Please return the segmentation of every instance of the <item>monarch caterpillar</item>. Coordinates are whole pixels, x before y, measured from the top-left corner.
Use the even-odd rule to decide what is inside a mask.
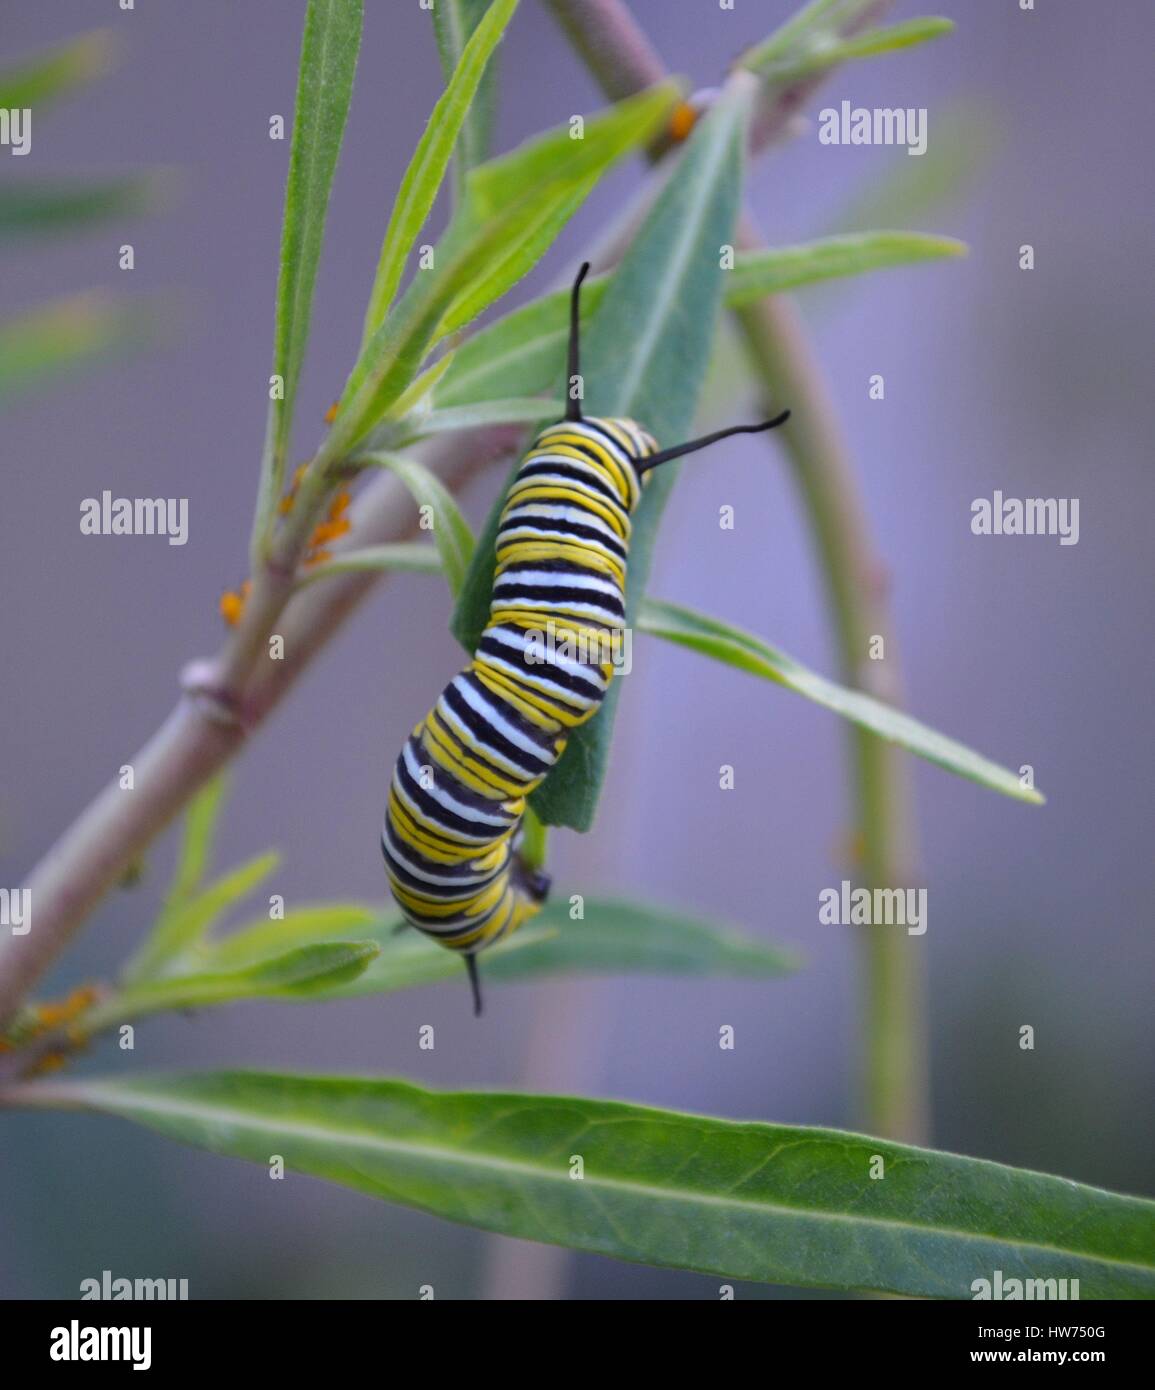
[[[568,357],[569,389],[566,416],[539,433],[517,470],[500,516],[490,617],[471,663],[452,680],[403,746],[394,770],[381,836],[390,886],[407,922],[466,958],[476,1014],[482,1012],[476,953],[513,932],[540,909],[550,889],[548,876],[525,865],[518,853],[519,830],[528,795],[542,783],[562,754],[572,731],[596,714],[614,673],[610,660],[577,660],[556,651],[602,651],[625,626],[625,584],[632,514],[652,468],[732,435],[771,429],[786,421],[789,410],[762,424],[732,427],[662,451],[648,432],[631,419],[582,418],[579,366],[580,286],[590,266],[584,263],[571,294]]]

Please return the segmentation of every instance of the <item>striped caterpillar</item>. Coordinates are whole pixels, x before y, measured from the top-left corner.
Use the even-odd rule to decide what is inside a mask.
[[[631,419],[582,418],[579,366],[580,286],[589,268],[586,262],[577,275],[570,299],[567,415],[538,434],[518,469],[500,515],[491,614],[472,661],[447,686],[433,708],[414,729],[396,761],[382,832],[382,848],[392,891],[407,922],[466,958],[476,1014],[482,1012],[476,953],[509,934],[539,911],[550,889],[548,876],[525,865],[517,850],[526,799],[545,779],[564,751],[571,732],[596,714],[613,676],[613,662],[600,657],[615,648],[625,625],[625,585],[632,514],[651,469],[731,435],[770,429],[786,421],[789,411],[758,425],[732,427],[662,451],[650,434]],[[583,661],[564,653],[592,649],[599,657]]]

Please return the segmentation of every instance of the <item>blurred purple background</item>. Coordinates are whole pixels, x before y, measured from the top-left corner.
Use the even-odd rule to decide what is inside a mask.
[[[966,119],[975,171],[963,191],[914,224],[967,239],[968,260],[879,274],[802,297],[889,565],[911,711],[1011,767],[1030,762],[1050,804],[1025,808],[920,763],[913,770],[930,929],[910,942],[929,968],[935,1144],[1121,1189],[1152,1194],[1152,786],[1150,529],[1155,493],[1148,452],[1152,195],[1147,92],[1155,13],[1143,0],[1038,9],[952,0],[953,38],[839,72],[816,103],[929,107],[929,162],[954,121]],[[39,248],[7,245],[4,313],[83,286],[179,293],[168,341],[6,409],[2,637],[6,660],[0,882],[12,886],[169,710],[182,663],[219,643],[218,594],[242,580],[271,357],[272,305],[288,144],[268,140],[269,115],[291,116],[302,3],[151,0],[132,11],[63,0],[7,5],[4,60],[106,22],[123,44],[115,73],[43,119],[17,172],[169,169],[173,189],[161,212]],[[856,1058],[855,944],[850,930],[817,926],[817,892],[843,878],[837,851],[848,826],[843,729],[835,717],[775,688],[643,637],[622,702],[614,765],[595,832],[552,837],[561,889],[627,894],[701,912],[800,951],[806,968],[785,981],[623,979],[493,989],[483,1023],[469,1017],[464,984],[331,1006],[246,1006],[141,1024],[132,1056],[104,1047],[85,1069],[226,1065],[402,1075],[427,1084],[581,1091],[738,1117],[850,1125]],[[0,1296],[68,1298],[99,1272],[189,1279],[192,1297],[414,1297],[423,1283],[443,1297],[716,1297],[716,1280],[551,1251],[469,1231],[299,1176],[271,1184],[262,1169],[184,1148],[112,1120],[6,1114],[0,1121]],[[400,741],[457,663],[443,584],[413,576],[384,585],[255,741],[238,768],[218,862],[225,867],[271,845],[286,855],[274,887],[291,902],[384,898],[377,834],[389,766]],[[653,591],[744,624],[823,672],[836,671],[817,570],[783,460],[761,443],[741,440],[687,467],[663,529]],[[441,81],[428,15],[416,5],[372,1],[318,291],[296,444],[308,449],[351,361],[388,206]],[[900,150],[820,147],[815,125],[753,170],[750,203],[767,237],[785,243],[834,230],[846,209],[913,160]],[[503,49],[499,149],[602,102],[540,5],[526,0]],[[637,0],[634,8],[670,66],[704,87],[792,7]],[[150,923],[172,863],[172,835],[150,857],[145,883],[108,901],[52,982],[60,988],[113,971]],[[79,501],[108,487],[117,495],[189,497],[190,543],[82,537]],[[969,503],[993,491],[1081,499],[1081,539],[972,537]],[[639,175],[633,168],[610,177],[511,303],[540,292],[586,249]],[[495,494],[497,469],[464,499],[478,522]],[[737,765],[735,792],[716,792],[722,762]],[[702,418],[748,409],[750,399],[730,396]],[[137,248],[133,274],[115,265],[123,240]],[[436,1025],[437,1051],[417,1050],[423,1023]],[[717,529],[720,504],[735,505],[736,531]],[[736,1051],[718,1051],[720,1024],[736,1027]],[[1036,270],[1017,269],[1022,242],[1036,246]],[[874,372],[886,376],[885,402],[866,397]],[[1036,1050],[1018,1050],[1023,1023],[1036,1027]]]

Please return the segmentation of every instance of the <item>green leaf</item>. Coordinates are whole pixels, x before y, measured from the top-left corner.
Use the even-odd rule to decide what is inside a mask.
[[[763,978],[785,974],[798,966],[794,956],[780,948],[763,944],[730,928],[656,906],[613,899],[585,898],[583,921],[570,921],[568,899],[559,896],[514,937],[486,951],[482,961],[483,980],[509,981],[577,974],[725,975],[744,978]],[[379,947],[379,955],[358,978],[332,991],[336,996],[347,997],[395,991],[463,977],[461,958],[413,929],[398,930],[404,923],[394,912],[384,916],[364,906],[337,904],[298,910],[279,922],[260,920],[225,937],[214,946],[205,960],[215,973],[247,966],[290,947],[297,948],[341,937],[373,942]]]
[[[152,185],[145,179],[127,177],[96,182],[82,182],[69,179],[42,178],[26,179],[0,187],[0,235],[11,237],[35,237],[72,232],[78,225],[96,224],[113,218],[130,217],[146,211],[151,203]]]
[[[303,588],[319,580],[346,573],[391,571],[427,574],[440,574],[444,572],[442,560],[436,546],[423,543],[392,543],[339,552],[326,562],[312,566],[297,580],[297,588]]]
[[[495,112],[497,53],[489,61],[460,130],[454,154],[455,184],[458,200],[463,195],[466,173],[488,157]],[[447,82],[457,69],[470,37],[479,25],[490,4],[490,0],[439,0],[433,10],[434,29],[444,75]]]
[[[443,94],[435,106],[402,181],[386,231],[364,323],[363,344],[369,340],[382,323],[396,293],[410,251],[429,214],[444,177],[455,144],[488,63],[514,13],[519,0],[494,0],[470,37]]]
[[[480,219],[496,215],[502,208],[529,195],[534,195],[558,180],[577,181],[600,173],[617,159],[644,146],[657,133],[679,99],[683,85],[673,77],[626,98],[591,116],[583,117],[583,134],[575,139],[573,122],[569,120],[474,169],[468,180],[468,198],[472,214]]]
[[[464,994],[466,977],[464,958],[410,928],[397,917],[381,918],[373,930],[362,934],[379,946],[379,954],[361,976],[331,991],[330,998],[347,998],[388,993],[450,981],[460,985]],[[521,929],[514,937],[500,942],[486,951],[481,969],[483,985],[491,978],[500,980],[502,963],[509,956],[522,956],[537,951],[553,934],[550,929],[538,926],[535,922]]]
[[[436,268],[417,275],[362,352],[345,385],[332,429],[314,463],[319,469],[346,458],[389,413],[410,407],[420,365],[437,340],[438,329],[448,309],[486,269],[507,252],[511,231],[524,214],[519,204],[479,228],[457,223],[440,242],[435,255]],[[424,375],[432,380],[441,367],[440,361]]]
[[[492,252],[448,307],[436,330],[437,339],[459,331],[512,288],[545,254],[597,184],[599,175],[591,175],[576,183],[561,180],[538,196],[524,196],[511,206],[501,218],[504,228],[502,236],[491,241]]]
[[[309,0],[303,33],[285,202],[278,281],[273,370],[284,382],[283,399],[270,400],[260,495],[254,529],[254,549],[262,543],[282,484],[297,390],[308,339],[314,286],[321,253],[331,187],[341,147],[352,92],[362,26],[362,0]]]
[[[799,962],[791,953],[745,935],[735,929],[648,904],[612,899],[586,899],[583,921],[571,921],[568,899],[561,895],[548,903],[533,921],[535,927],[558,929],[552,936],[519,952],[509,952],[490,963],[487,955],[482,963],[487,975],[499,980],[558,975],[635,973],[668,976],[726,976],[750,979],[781,976],[798,968]]]
[[[233,971],[205,971],[135,984],[103,1001],[83,1017],[82,1027],[89,1033],[133,1019],[165,1011],[222,1005],[247,999],[310,1000],[326,994],[360,975],[379,952],[374,942],[335,941],[301,947]]]
[[[514,397],[477,402],[454,407],[417,411],[396,421],[397,447],[410,444],[431,435],[510,423],[529,423],[560,419],[564,414],[566,402],[535,397]]]
[[[469,526],[451,495],[437,476],[429,469],[415,460],[382,451],[375,451],[357,456],[356,465],[379,467],[391,471],[404,483],[418,506],[428,508],[433,521],[432,532],[446,578],[454,595],[459,593],[473,550],[474,540]]]
[[[878,269],[966,255],[966,245],[954,239],[906,232],[877,231],[851,235],[830,237],[797,246],[778,247],[739,256],[727,283],[726,303],[731,308],[775,293],[834,278],[855,275]]]
[[[0,108],[39,108],[58,97],[69,95],[90,82],[105,75],[110,70],[113,46],[109,31],[98,30],[67,41],[44,51],[33,58],[0,70]]]
[[[540,297],[502,317],[469,337],[455,352],[453,361],[432,392],[433,409],[453,408],[514,395],[522,397],[534,396],[556,387],[563,374],[568,333],[569,288]],[[587,278],[582,287],[581,322],[587,328],[606,291],[609,277]]]
[[[582,344],[586,412],[591,415],[632,416],[664,442],[677,442],[689,428],[698,391],[705,376],[723,291],[718,247],[732,242],[741,186],[746,125],[754,92],[753,79],[740,72],[689,140],[673,172],[618,267]],[[592,824],[608,760],[619,682],[614,682],[598,715],[573,735],[564,755],[530,802],[544,823],[587,830]],[[627,586],[627,622],[632,622],[644,590],[660,515],[678,467],[670,464],[655,473],[634,515]],[[494,569],[494,540],[503,499],[499,499],[489,518],[454,617],[453,631],[468,651],[473,652],[487,620]]]
[[[639,630],[657,635],[795,691],[874,733],[951,772],[1017,800],[1040,805],[1046,800],[1036,789],[1023,787],[1017,775],[951,739],[933,730],[893,706],[819,676],[760,639],[737,628],[678,605],[647,598],[637,621]]]
[[[177,866],[167,899],[167,910],[174,910],[186,902],[202,883],[211,863],[217,826],[228,788],[228,775],[222,772],[209,781],[196,795],[188,806]]]
[[[725,1278],[969,1300],[976,1278],[1078,1279],[1081,1299],[1155,1297],[1155,1204],[1043,1174],[838,1131],[716,1119],[603,1100],[511,1094],[437,1092],[390,1080],[226,1072],[43,1084],[34,1090],[38,1101],[114,1113],[179,1141],[267,1166],[269,1152],[283,1153],[288,1168],[483,1229],[648,1264],[688,1269]],[[572,1180],[571,1155],[582,1156],[583,1180]],[[872,1179],[881,1156],[886,1181]]]
[[[334,424],[315,462],[320,469],[342,459],[409,396],[414,377],[429,350],[443,336],[478,314],[532,268],[611,162],[649,137],[658,113],[670,100],[665,86],[629,100],[590,120],[583,139],[557,144],[553,135],[542,137],[556,157],[548,170],[537,170],[538,143],[496,161],[497,173],[482,165],[469,176],[470,194],[435,249],[434,267],[417,275],[363,350],[345,386]],[[490,202],[495,190],[503,197],[514,188],[523,155],[541,177],[537,184],[527,182],[508,202]]]
[[[111,354],[139,347],[151,334],[155,321],[154,313],[146,306],[122,301],[102,292],[87,292],[51,302],[0,324],[0,399],[42,387],[60,374],[91,364]]]
[[[310,905],[288,911],[281,920],[271,920],[265,915],[239,927],[211,943],[206,958],[214,973],[225,973],[254,965],[286,952],[339,939],[376,940],[381,913],[361,904],[333,902]]]
[[[124,979],[133,982],[152,979],[179,967],[179,962],[197,947],[225,911],[253,891],[280,864],[280,854],[269,852],[250,860],[215,881],[202,891],[177,901],[164,911],[142,949],[125,970]]]
[[[461,226],[482,225],[516,207],[523,210],[508,232],[508,243],[484,274],[451,306],[439,331],[442,335],[462,328],[518,281],[538,261],[607,169],[626,155],[646,146],[667,119],[682,90],[678,82],[671,79],[623,100],[584,121],[582,138],[574,139],[570,121],[473,170],[467,179]]]
[[[451,363],[431,394],[434,411],[500,399],[509,395],[529,397],[554,387],[562,373],[568,336],[568,288],[538,298],[487,325],[458,348]],[[871,231],[821,239],[806,244],[736,254],[734,270],[724,279],[725,303],[731,307],[761,296],[841,276],[853,275],[876,269],[966,254],[966,244],[950,238],[905,232]],[[590,325],[611,281],[607,275],[585,280],[582,292],[582,329]]]
[[[920,44],[952,32],[955,26],[948,18],[920,17],[888,27],[870,29],[863,33],[842,38],[837,26],[816,26],[804,35],[795,35],[786,43],[781,31],[743,57],[743,66],[778,84],[790,83],[823,71],[839,63],[860,58],[878,56]],[[838,17],[845,26],[844,14]]]
[[[455,351],[451,349],[442,354],[411,383],[394,404],[392,414],[398,419],[422,409],[428,409],[433,391],[454,361]],[[376,435],[366,442],[371,448]]]

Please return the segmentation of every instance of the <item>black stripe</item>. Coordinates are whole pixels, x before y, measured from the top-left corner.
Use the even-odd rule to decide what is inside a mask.
[[[478,751],[484,753],[487,746],[525,772],[527,781],[534,777],[546,774],[553,765],[554,758],[536,757],[517,746],[472,708],[455,687],[449,686],[443,694],[442,698],[455,717],[468,731],[478,745]],[[487,692],[483,692],[490,703],[494,703],[494,697]],[[504,708],[502,714],[508,717]],[[511,711],[518,718],[516,711]]]
[[[392,875],[408,888],[424,897],[446,901],[458,901],[467,904],[492,883],[495,878],[509,866],[505,866],[485,879],[474,884],[435,884],[414,875],[401,864],[383,841],[382,847],[383,855]]]
[[[403,788],[422,813],[444,829],[456,831],[470,838],[479,837],[478,850],[484,850],[485,845],[498,837],[502,832],[502,827],[471,821],[442,806],[413,778],[401,756],[396,767],[396,773]],[[442,769],[432,764],[428,758],[421,758],[419,749],[414,747],[419,764],[433,767],[435,782],[439,788],[465,803],[472,794]],[[478,798],[485,806],[477,808],[501,814],[498,804],[483,798]],[[458,788],[465,794],[458,796]],[[511,818],[506,824],[513,823]]]
[[[541,461],[525,464],[518,472],[515,482],[523,479],[547,475],[552,475],[572,481],[580,488],[587,488],[600,494],[620,508],[622,505],[620,497],[609,483],[600,478],[571,465]],[[508,500],[516,503],[516,497],[512,497]],[[597,466],[597,460],[591,461]]]
[[[499,658],[523,670],[528,677],[532,676],[569,693],[584,697],[593,702],[600,702],[605,692],[601,686],[580,676],[567,672],[548,662],[532,663],[526,660],[526,653],[517,651],[483,634],[478,653]]]
[[[519,585],[515,582],[507,581],[504,575],[494,586],[493,597],[507,602],[515,598],[523,602],[544,603],[559,609],[564,609],[579,604],[599,609],[614,616],[624,617],[624,605],[620,599],[596,590],[536,585]]]
[[[570,536],[600,544],[624,563],[628,559],[626,548],[619,540],[609,537],[595,528],[563,518],[532,517],[516,518],[511,516],[500,525],[498,532],[498,540],[506,530],[529,530],[539,533]]]
[[[583,424],[607,440],[609,444],[626,457],[631,465],[636,465],[638,457],[630,452],[629,448],[623,444],[606,430],[594,418],[583,420]]]

